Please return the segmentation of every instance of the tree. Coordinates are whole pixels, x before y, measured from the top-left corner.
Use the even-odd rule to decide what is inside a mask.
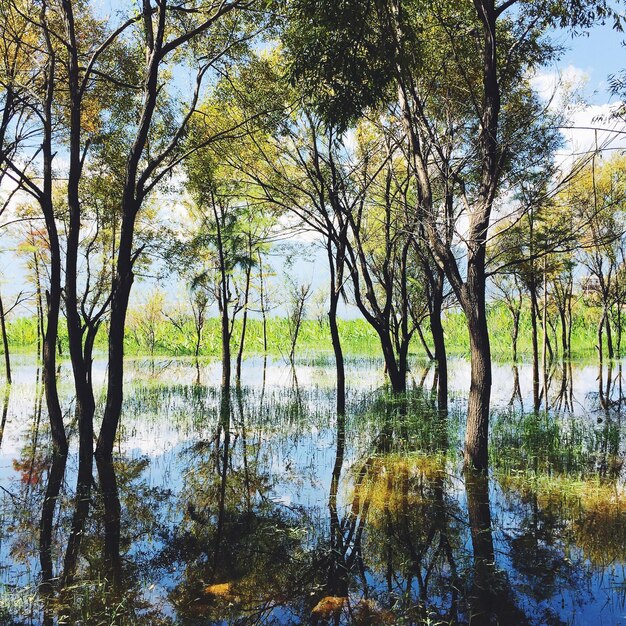
[[[506,2],[497,8],[492,0],[477,1],[452,10],[445,4],[426,7],[417,2],[382,2],[363,5],[360,11],[302,0],[293,4],[287,42],[292,54],[293,77],[300,81],[323,113],[346,124],[380,101],[397,101],[398,117],[404,122],[410,167],[417,185],[416,214],[437,261],[447,277],[467,317],[471,349],[472,371],[465,445],[466,464],[483,470],[487,464],[487,441],[491,379],[491,362],[485,303],[485,253],[492,209],[513,154],[520,155],[520,133],[514,129],[525,126],[522,144],[535,164],[547,143],[540,140],[535,151],[527,142],[528,128],[542,108],[532,98],[525,80],[526,72],[553,51],[540,37],[542,28],[554,17],[543,3],[530,3],[510,22],[502,16],[516,2]],[[457,260],[453,238],[460,212],[467,218],[465,269]],[[584,11],[576,16],[583,22]],[[434,194],[439,190],[442,201]]]
[[[337,311],[340,298],[345,295],[348,226],[338,204],[339,196],[335,187],[327,187],[338,182],[338,177],[329,177],[328,150],[332,149],[320,123],[305,110],[292,121],[274,125],[248,137],[250,148],[229,161],[251,184],[248,190],[254,202],[264,202],[272,209],[276,220],[281,216],[294,215],[297,221],[296,227],[312,232],[319,236],[328,261],[329,274],[328,319],[336,367],[336,410],[338,415],[344,415],[346,399],[344,358],[337,320]],[[274,99],[281,104],[286,115],[288,109],[289,97],[282,90]],[[268,64],[268,70],[276,80],[275,64]],[[328,130],[328,137],[332,137],[332,131]],[[264,315],[264,338],[266,320]]]
[[[134,337],[137,344],[140,348],[146,348],[151,358],[154,358],[156,348],[159,342],[159,329],[164,319],[164,310],[165,296],[163,292],[157,288],[150,292],[145,298],[138,309],[129,311],[128,329]]]
[[[0,296],[0,329],[1,333],[5,365],[5,371],[8,385],[12,383],[12,378],[10,354],[9,343],[7,331],[7,318],[10,313],[27,299],[29,298],[21,292],[15,297],[13,302],[7,307],[5,305],[1,295]]]
[[[110,455],[122,407],[123,389],[124,326],[133,279],[133,267],[140,250],[133,249],[136,218],[147,196],[188,156],[216,139],[216,134],[227,135],[230,129],[206,134],[199,144],[182,143],[191,122],[195,115],[204,116],[196,109],[204,78],[210,70],[225,69],[229,60],[247,54],[250,40],[261,30],[267,14],[248,10],[263,2],[252,0],[232,0],[228,2],[200,2],[192,9],[162,2],[153,7],[148,0],[144,0],[140,38],[145,51],[142,86],[135,94],[139,122],[132,127],[121,196],[121,221],[112,293],[109,344],[109,375],[106,404],[97,450],[100,455]],[[170,116],[164,99],[167,95],[160,82],[165,79],[169,64],[176,64],[186,55],[178,53],[183,50],[187,53],[189,63],[198,68],[194,90],[190,102],[176,115]],[[227,293],[222,293],[222,305],[226,302]]]
[[[518,342],[520,326],[520,322],[523,300],[523,292],[520,278],[517,273],[512,272],[508,274],[501,274],[494,276],[494,285],[511,316],[512,328],[511,326],[512,358],[513,362],[517,364],[518,358]]]
[[[288,285],[287,290],[288,294],[287,303],[287,322],[290,340],[289,359],[293,367],[294,364],[295,352],[302,324],[306,315],[307,302],[311,296],[311,283],[298,284],[294,279],[288,279]]]
[[[248,308],[250,303],[251,273],[264,240],[263,228],[253,232],[255,219],[252,214],[253,209],[242,199],[238,184],[230,179],[230,172],[216,166],[214,161],[207,152],[199,152],[189,161],[187,186],[194,199],[192,210],[195,224],[186,243],[182,247],[183,254],[188,261],[187,272],[193,272],[192,290],[210,291],[217,302],[220,316],[222,351],[222,387],[230,388],[231,370],[231,342],[237,315],[243,311],[244,316],[237,360],[237,380],[240,376]],[[237,273],[243,269],[243,279]]]
[[[586,228],[580,231],[580,260],[590,273],[585,285],[585,293],[597,299],[601,312],[597,330],[599,359],[603,361],[603,334],[606,333],[606,343],[609,360],[613,358],[615,354],[611,323],[611,311],[613,307],[615,292],[615,284],[618,272],[620,243],[625,231],[624,212],[624,200],[626,189],[626,178],[624,174],[625,158],[620,155],[601,164],[594,154],[590,164],[578,174],[564,192],[562,201],[568,203],[578,223],[585,224]]]

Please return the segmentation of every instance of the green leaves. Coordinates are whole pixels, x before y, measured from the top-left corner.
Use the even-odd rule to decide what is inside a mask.
[[[326,121],[344,129],[358,118],[364,110],[379,103],[389,89],[393,79],[395,59],[394,44],[387,27],[381,20],[382,15],[377,2],[370,0],[351,1],[297,0],[289,4],[288,17],[288,26],[284,35],[284,40],[288,62],[288,74],[293,84],[297,85],[308,102],[313,105]]]

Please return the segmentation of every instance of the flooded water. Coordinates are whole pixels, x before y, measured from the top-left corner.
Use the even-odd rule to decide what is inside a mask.
[[[382,364],[375,360],[353,360],[347,365],[348,413],[344,420],[334,416],[333,362],[321,357],[291,367],[281,361],[246,360],[241,388],[221,394],[218,363],[177,360],[129,361],[125,410],[113,465],[94,466],[94,480],[88,498],[76,499],[77,458],[69,456],[53,516],[45,493],[57,474],[36,365],[25,358],[16,365],[11,392],[0,391],[3,409],[0,451],[0,624],[615,624],[626,623],[626,494],[623,481],[624,437],[621,365],[557,364],[541,381],[539,411],[535,411],[530,366],[496,365],[494,375],[490,476],[465,478],[460,464],[469,364],[461,360],[450,362],[450,414],[437,413],[433,370],[414,362],[407,398],[391,398],[383,388]],[[67,396],[67,425],[75,448],[77,436]],[[70,393],[69,369],[60,372],[61,390]],[[42,587],[42,566],[53,582]],[[103,365],[96,363],[96,378],[103,381]]]

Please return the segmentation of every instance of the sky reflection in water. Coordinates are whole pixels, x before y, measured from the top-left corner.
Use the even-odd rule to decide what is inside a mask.
[[[518,390],[512,365],[495,366],[491,477],[465,480],[460,467],[464,400],[470,365],[460,360],[450,364],[450,413],[446,419],[436,413],[432,370],[416,362],[411,371],[412,390],[404,401],[387,397],[382,387],[382,365],[374,360],[351,360],[348,371],[349,409],[345,421],[334,418],[332,362],[319,358],[300,363],[294,371],[282,361],[247,360],[241,388],[224,397],[219,390],[219,365],[203,362],[198,373],[192,361],[130,361],[125,412],[114,465],[94,467],[94,485],[84,524],[72,533],[78,459],[70,455],[50,534],[40,533],[45,491],[54,469],[45,410],[41,403],[36,367],[26,357],[18,364],[8,400],[0,450],[0,484],[2,492],[0,623],[173,624],[409,623],[612,624],[626,622],[624,563],[626,559],[626,496],[623,489],[624,430],[621,418],[621,370],[618,364],[600,370],[594,365],[555,366],[549,374],[548,405],[535,414],[529,366],[518,366]],[[42,588],[42,545],[50,541],[51,584]],[[67,546],[80,537],[77,559],[68,558]],[[61,389],[70,390],[67,370],[61,372]]]

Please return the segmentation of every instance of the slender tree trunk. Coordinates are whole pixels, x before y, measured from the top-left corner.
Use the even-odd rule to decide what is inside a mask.
[[[435,360],[437,365],[437,377],[438,383],[437,387],[438,407],[439,412],[443,414],[447,412],[448,381],[447,362],[447,358],[444,332],[441,318],[442,306],[443,302],[442,295],[443,284],[441,284],[442,289],[433,294],[433,299],[430,314],[430,322],[431,332],[433,339]],[[441,282],[443,282],[443,276],[441,276]]]
[[[121,235],[118,251],[118,257],[111,301],[111,309],[109,327],[108,360],[108,378],[106,402],[103,419],[96,449],[96,457],[103,458],[111,456],[123,405],[124,340],[126,318],[130,294],[134,278],[132,249],[133,229],[127,222],[121,229]],[[134,221],[134,212],[128,210],[124,212],[124,221]]]
[[[335,358],[336,368],[336,385],[337,389],[336,404],[337,415],[341,416],[345,415],[346,405],[346,396],[345,375],[344,360],[341,342],[337,322],[337,307],[339,296],[335,291],[334,284],[331,288],[329,312],[328,315],[331,338]]]
[[[547,289],[546,266],[545,267],[546,257],[544,257],[544,266],[543,281],[544,283],[543,287],[544,293],[542,311],[542,366],[544,378],[546,377],[547,363],[548,335],[547,320]],[[544,388],[545,397],[547,403],[547,389]]]
[[[61,299],[61,255],[53,199],[53,172],[52,167],[54,156],[52,148],[53,118],[53,107],[56,59],[48,30],[45,28],[46,46],[49,53],[49,63],[46,69],[46,96],[44,104],[44,134],[42,144],[43,166],[43,192],[40,203],[46,226],[50,255],[49,280],[49,290],[46,294],[46,327],[43,339],[43,376],[54,454],[66,455],[68,446],[58,394],[56,372],[56,349]],[[44,7],[41,14],[42,22],[47,26],[46,8]],[[55,500],[52,504],[53,512]]]
[[[196,327],[196,338],[194,350],[194,353],[196,364],[198,364],[199,355],[201,343],[202,335],[202,327],[198,324]]]
[[[41,281],[38,256],[37,252],[33,252],[33,265],[35,276],[36,299],[37,321],[37,352],[38,358],[43,358],[42,347],[42,341],[44,333],[44,319],[42,294]]]
[[[622,330],[622,304],[620,300],[616,304],[617,308],[616,323],[616,351],[617,359],[621,357]]]
[[[227,271],[224,250],[224,243],[222,239],[221,221],[221,217],[218,213],[216,201],[212,197],[212,206],[216,228],[218,257],[220,278],[218,303],[221,317],[222,372],[222,378],[221,382],[224,394],[230,389],[231,373],[231,348],[230,344],[231,334],[229,312],[229,277]]]
[[[597,340],[598,344],[597,345],[599,356],[599,363],[602,364],[603,362],[603,334],[604,322],[605,310],[603,309],[601,318],[598,324],[597,331]]]
[[[267,353],[267,318],[265,296],[264,282],[264,278],[261,251],[258,252],[259,264],[260,295],[260,303],[262,319],[263,333],[263,340],[264,352]]]
[[[609,360],[614,358],[614,348],[612,336],[612,331],[609,311],[607,306],[607,310],[604,316],[605,326],[607,341],[607,352]]]
[[[416,330],[422,346],[426,354],[427,358],[431,361],[435,359],[435,358],[432,352],[425,339],[420,323],[416,321]]]
[[[567,339],[568,353],[568,357],[571,357],[572,345],[572,328],[573,324],[572,309],[572,286],[570,283],[569,287],[569,291],[567,303]]]
[[[1,294],[0,295],[0,323],[4,353],[5,369],[7,381],[8,385],[12,383],[12,379],[10,355],[8,337],[7,333],[4,306]]]
[[[47,319],[46,330],[43,341],[43,375],[46,397],[46,401],[51,427],[51,432],[54,448],[60,454],[67,454],[67,440],[63,423],[63,417],[57,390],[56,365],[56,349],[60,303],[60,282],[60,263],[57,255],[52,255],[56,257],[51,262],[51,272],[50,289],[47,300]]]
[[[76,497],[78,502],[89,497],[92,482],[93,460],[93,418],[95,410],[95,399],[90,383],[89,369],[83,350],[84,332],[78,302],[77,284],[78,276],[78,255],[80,244],[81,216],[81,206],[79,185],[82,173],[83,159],[81,144],[82,125],[81,121],[82,97],[80,86],[80,71],[74,19],[73,6],[71,2],[62,2],[65,29],[68,42],[67,82],[69,102],[69,168],[67,188],[68,223],[65,262],[65,279],[64,294],[69,350],[72,367],[76,397],[75,408],[79,433],[79,466]],[[79,544],[81,533],[77,533],[77,541]]]
[[[2,407],[2,415],[0,421],[0,447],[1,447],[8,414],[11,386],[6,384],[5,389]],[[37,431],[41,411],[35,410],[35,415],[37,419]],[[31,463],[31,472],[32,472],[34,460],[34,452],[36,448],[36,438],[33,447],[33,463]],[[27,485],[31,485],[30,477]],[[37,402],[38,398],[36,398],[35,407],[37,407]],[[40,396],[39,391],[36,396]]]
[[[223,388],[230,389],[231,369],[231,357],[230,334],[230,329],[227,294],[224,292],[228,289],[222,284],[221,288],[222,290],[220,310],[221,320],[221,343],[222,369],[221,384]]]
[[[538,305],[535,280],[533,276],[529,287],[531,303],[531,335],[533,355],[532,369],[533,383],[533,404],[535,412],[539,410],[539,360],[538,337],[538,329],[537,325]]]
[[[248,311],[248,307],[251,276],[251,266],[249,265],[246,270],[246,278],[244,296],[244,304],[242,322],[242,327],[236,363],[236,378],[237,384],[240,384],[241,376],[241,370],[246,334]],[[249,248],[250,257],[251,259],[251,251]]]
[[[109,332],[107,400],[95,455],[100,458],[111,456],[122,410],[123,400],[124,337],[129,299],[134,277],[133,266],[139,252],[133,253],[133,247],[136,217],[145,196],[145,173],[139,176],[139,166],[145,150],[159,93],[159,68],[162,61],[162,47],[164,38],[166,11],[165,5],[160,7],[156,21],[152,22],[149,17],[150,11],[149,2],[143,1],[144,12],[146,63],[142,86],[143,103],[138,125],[128,155],[124,177],[124,187],[121,204],[121,222],[116,264],[113,272]]]
[[[517,364],[518,358],[518,342],[519,332],[520,314],[520,310],[511,310],[513,323],[512,334],[512,352],[513,362]]]
[[[566,316],[565,305],[559,307],[559,312],[561,328],[562,357],[565,359],[569,356],[569,349],[567,339],[567,323]]]

